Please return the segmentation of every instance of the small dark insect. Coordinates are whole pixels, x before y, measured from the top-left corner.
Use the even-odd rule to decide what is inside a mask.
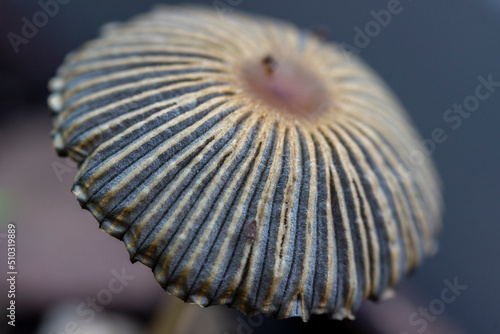
[[[255,239],[256,233],[256,224],[257,224],[256,220],[252,220],[245,225],[244,230],[246,237],[253,240],[252,241],[256,240]]]
[[[268,74],[270,75],[273,73],[277,66],[277,62],[276,61],[273,57],[272,55],[266,55],[262,60],[262,62],[266,68]]]

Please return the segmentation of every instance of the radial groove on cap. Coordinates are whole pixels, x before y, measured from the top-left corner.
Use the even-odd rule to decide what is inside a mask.
[[[56,150],[80,163],[73,190],[80,204],[94,215],[104,231],[124,241],[133,261],[140,261],[151,267],[163,289],[189,302],[201,305],[228,304],[250,315],[264,311],[280,318],[326,313],[334,318],[350,317],[365,298],[380,298],[435,249],[435,239],[440,227],[441,202],[439,181],[431,161],[416,146],[419,138],[405,112],[381,80],[353,54],[347,57],[335,43],[324,43],[286,23],[241,14],[220,16],[211,9],[184,7],[159,7],[150,13],[105,29],[102,36],[69,55],[51,85],[50,105],[55,113],[53,137]],[[275,109],[247,92],[239,74],[245,60],[273,59],[268,55],[291,58],[319,78],[330,102],[315,117],[303,118]]]

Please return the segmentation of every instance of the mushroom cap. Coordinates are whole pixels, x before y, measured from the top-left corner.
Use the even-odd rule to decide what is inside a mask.
[[[326,314],[337,319],[351,317],[364,299],[384,296],[427,255],[434,252],[441,219],[441,196],[439,179],[430,159],[418,146],[419,137],[402,107],[380,78],[355,55],[347,54],[338,44],[325,42],[287,23],[262,17],[235,13],[220,15],[211,8],[162,6],[123,24],[106,25],[99,37],[69,55],[50,84],[49,105],[54,113],[53,144],[58,153],[80,163],[73,190],[82,207],[90,211],[100,224],[100,228],[125,243],[132,259],[151,267],[158,282],[168,292],[188,302],[203,305],[226,304],[247,314],[268,313],[278,318],[298,316],[307,321],[311,314]]]

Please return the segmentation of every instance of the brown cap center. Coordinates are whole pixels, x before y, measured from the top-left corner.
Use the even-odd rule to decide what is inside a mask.
[[[247,61],[243,66],[240,74],[245,90],[251,95],[265,104],[287,114],[304,118],[315,117],[322,113],[326,109],[329,104],[329,97],[323,83],[318,79],[314,73],[295,60],[282,56],[269,54],[255,61]]]

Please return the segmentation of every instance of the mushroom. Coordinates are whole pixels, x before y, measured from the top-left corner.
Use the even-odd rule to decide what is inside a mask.
[[[300,316],[306,322],[312,314],[326,314],[335,319],[351,318],[365,298],[377,299],[389,294],[399,281],[436,250],[436,236],[440,228],[442,204],[439,179],[431,160],[418,149],[418,136],[402,106],[378,76],[355,55],[346,55],[337,44],[324,41],[285,22],[246,14],[219,15],[211,8],[163,6],[123,24],[109,25],[100,36],[69,55],[50,84],[49,104],[54,113],[53,145],[59,154],[77,161],[80,167],[72,189],[82,207],[90,211],[99,222],[101,229],[124,242],[132,260],[150,266],[163,289],[187,302],[205,306],[225,303],[249,315],[266,312],[277,318]]]

